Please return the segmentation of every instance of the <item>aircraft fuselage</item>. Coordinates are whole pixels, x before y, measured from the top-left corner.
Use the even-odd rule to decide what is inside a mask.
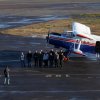
[[[71,49],[72,50],[75,42],[75,44],[76,49],[79,43],[79,39],[75,37],[71,38],[73,37],[69,37],[65,36],[67,37],[63,36],[59,36],[50,34],[49,37],[49,43],[55,46],[62,47],[67,49]],[[84,52],[95,53],[95,43],[97,42],[90,40],[86,39],[82,39],[81,41],[81,45],[80,50],[82,50]]]

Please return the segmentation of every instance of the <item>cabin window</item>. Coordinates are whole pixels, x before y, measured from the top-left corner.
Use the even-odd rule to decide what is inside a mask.
[[[59,33],[53,32],[49,34],[60,36],[62,35]]]

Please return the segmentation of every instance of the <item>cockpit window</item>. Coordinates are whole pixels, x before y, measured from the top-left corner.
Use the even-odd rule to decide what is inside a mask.
[[[71,33],[69,33],[65,34],[67,33],[61,35],[65,37],[71,38],[75,37],[75,35]]]
[[[53,32],[49,34],[61,36],[61,34],[59,33]]]

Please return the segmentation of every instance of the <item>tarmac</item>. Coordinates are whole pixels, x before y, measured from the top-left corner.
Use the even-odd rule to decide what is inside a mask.
[[[47,44],[45,39],[40,37],[25,37],[6,35],[0,34],[0,100],[100,100],[100,59],[96,59],[94,54],[91,59],[91,57],[90,56],[86,57],[78,56],[71,56],[69,61],[63,63],[63,67],[61,68],[34,68],[34,66],[31,67],[33,68],[22,68],[20,62],[20,54],[22,51],[26,54],[30,49],[33,53],[36,50],[49,50],[54,47],[52,46]],[[25,5],[22,0],[19,1],[17,0],[15,4],[15,2],[11,2],[8,0],[8,2],[6,1],[1,1],[0,4],[0,16],[1,14],[0,21],[1,19],[0,27],[1,29],[15,27],[29,24],[35,20],[36,22],[40,22],[47,21],[48,15],[51,20],[51,18],[55,19],[55,17],[59,18],[59,16],[61,17],[75,14],[92,13],[100,13],[100,2],[95,2],[97,1],[89,0],[93,2],[85,2],[83,3],[79,2],[80,0],[75,3],[70,3],[66,1],[60,4],[59,2],[55,2],[49,1],[51,2],[50,4],[47,0],[47,4],[40,2],[41,3],[27,2],[31,0],[28,0]],[[10,85],[4,85],[4,78],[3,71],[5,67],[5,65],[8,65],[10,69]],[[31,17],[27,17],[27,14],[29,16],[34,16],[35,14],[35,18]],[[43,18],[41,18],[37,16],[41,16]],[[47,15],[47,17],[45,16],[43,15]],[[43,10],[40,9],[42,8]]]
[[[42,48],[50,50],[53,47],[48,45],[47,45],[44,39],[39,39],[28,37],[29,38],[23,37],[17,37],[7,36],[8,38],[3,41],[3,39],[0,40],[2,44],[4,43],[5,45],[2,45],[2,47],[0,53],[0,100],[99,100],[100,98],[100,59],[96,59],[95,57],[91,59],[86,57],[78,56],[71,56],[69,60],[69,61],[63,63],[63,67],[61,68],[35,68],[33,65],[32,68],[24,68],[20,67],[20,59],[19,61],[20,52],[24,50],[25,54],[29,49],[35,51],[34,50],[37,49],[40,50],[42,46]],[[9,65],[10,71],[10,85],[5,85],[3,84],[4,80],[3,69],[4,71],[5,65]],[[13,39],[11,41],[7,42],[9,38]],[[25,47],[23,48],[21,48],[23,44],[24,42]],[[39,46],[37,46],[37,43],[40,43]],[[9,48],[6,48],[7,45],[9,45]],[[6,36],[4,35],[2,36],[6,38]],[[28,46],[30,42],[31,43],[30,46]],[[34,43],[36,43],[35,45],[31,45]],[[36,48],[33,50],[32,48],[32,47]],[[40,47],[41,44],[45,44],[41,46]],[[18,42],[18,44],[15,43]],[[15,48],[19,47],[18,48],[18,49]],[[12,44],[13,42],[13,46]]]

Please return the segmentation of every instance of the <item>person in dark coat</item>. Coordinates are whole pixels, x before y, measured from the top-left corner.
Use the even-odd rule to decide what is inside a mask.
[[[54,57],[55,53],[53,49],[49,52],[49,67],[53,67],[54,63]]]
[[[34,54],[33,53],[34,62],[34,66],[37,67],[39,66],[39,54],[37,50],[36,50]]]
[[[95,51],[96,53],[96,57],[99,58],[100,56],[100,41],[96,41]]]
[[[43,54],[44,54],[42,50],[39,52],[39,67],[41,68],[43,65]]]
[[[28,51],[26,58],[27,56],[28,67],[31,67],[32,65],[32,53],[29,49],[29,53]]]
[[[8,84],[9,86],[10,82],[10,78],[9,73],[10,70],[7,65],[6,68],[4,70],[4,75],[5,79],[4,80],[4,84]]]
[[[64,55],[62,50],[60,50],[59,55],[59,59],[60,67],[62,67]]]
[[[55,67],[58,67],[59,59],[59,55],[57,51],[56,50],[54,57]]]

